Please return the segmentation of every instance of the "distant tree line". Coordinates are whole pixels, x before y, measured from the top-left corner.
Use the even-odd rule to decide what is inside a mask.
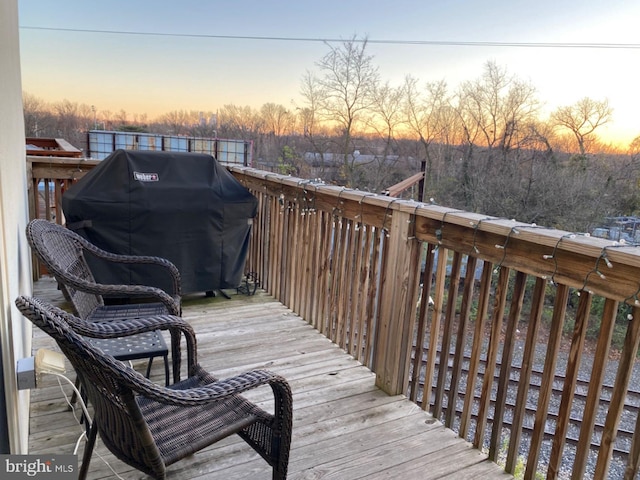
[[[372,56],[367,53],[367,39],[352,38],[338,45],[327,44],[328,52],[301,78],[300,103],[288,107],[268,102],[258,109],[246,106],[225,105],[216,111],[172,111],[151,120],[144,115],[105,111],[66,100],[49,103],[27,93],[23,94],[26,136],[63,138],[80,148],[86,148],[86,132],[91,129],[120,130],[203,137],[234,138],[253,141],[255,166],[305,178],[314,178],[363,190],[379,192],[423,169],[425,198],[445,206],[574,231],[587,231],[608,216],[640,214],[640,135],[626,148],[600,142],[597,129],[611,121],[614,113],[606,100],[582,99],[573,104],[560,107],[543,119],[535,88],[492,62],[487,62],[481,75],[450,90],[445,81],[424,84],[408,75],[399,86],[382,79]]]

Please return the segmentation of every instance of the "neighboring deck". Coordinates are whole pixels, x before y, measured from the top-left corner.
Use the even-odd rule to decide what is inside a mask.
[[[510,478],[502,469],[403,396],[390,397],[375,387],[375,375],[342,351],[298,316],[271,297],[259,293],[252,297],[234,294],[231,298],[186,298],[184,304],[184,316],[193,326],[198,337],[198,359],[204,367],[222,377],[255,368],[268,368],[286,377],[292,385],[294,402],[294,422],[289,478],[296,479],[433,479],[437,478],[472,479]],[[30,453],[71,454],[82,430],[67,407],[55,377],[49,376],[40,382],[47,385],[32,392],[30,435]],[[234,436],[170,467],[169,479],[271,479],[270,468],[249,446]],[[98,441],[97,451],[121,477],[127,479],[148,478],[118,460]],[[35,295],[59,304],[63,299],[52,280],[45,278],[35,284]],[[94,451],[89,478],[117,478]],[[34,330],[34,349],[53,344],[42,332]],[[161,382],[164,376],[160,362],[155,362],[151,379]],[[257,402],[269,396],[268,389],[250,393]]]

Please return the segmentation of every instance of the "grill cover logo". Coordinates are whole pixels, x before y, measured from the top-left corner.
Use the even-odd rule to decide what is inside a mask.
[[[159,181],[159,175],[156,173],[148,173],[134,172],[134,179],[138,181],[145,182],[155,182]]]

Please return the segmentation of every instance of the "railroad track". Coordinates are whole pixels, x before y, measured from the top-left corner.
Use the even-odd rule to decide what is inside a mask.
[[[569,422],[579,430],[582,424],[582,419],[574,414],[576,404],[581,405],[586,404],[586,394],[589,384],[588,380],[578,379],[574,395],[574,406]],[[634,431],[619,426],[617,438],[621,441],[616,441],[613,450],[614,455],[626,460]],[[624,410],[634,415],[634,422],[640,408],[640,391],[628,390],[625,400]],[[555,397],[558,406],[561,397],[565,376],[556,373],[553,384],[551,405]],[[531,373],[529,392],[539,392],[543,372],[538,369],[533,369]],[[523,421],[522,431],[526,434],[531,434],[534,429],[528,425],[532,425],[536,410],[532,407],[525,407],[525,415],[532,421]],[[595,439],[592,435],[591,450],[596,452],[599,447],[598,439],[604,427],[603,423],[597,419],[594,425]],[[605,384],[602,388],[600,407],[608,407],[613,386]],[[465,354],[462,370],[462,379],[468,376],[468,365],[470,357]],[[578,438],[568,434],[566,438],[566,444],[577,446]],[[484,378],[486,364],[486,360],[481,360],[478,375]],[[417,403],[421,404],[422,399],[420,397],[424,387],[424,381],[420,378]],[[557,422],[558,415],[554,410],[547,413],[547,419]],[[500,366],[498,363],[494,376],[494,393],[497,386]],[[509,415],[505,415],[503,419],[503,425],[508,428],[512,426]],[[519,382],[510,375],[509,383],[511,388],[515,388]],[[545,429],[545,439],[552,439],[555,432]],[[506,407],[512,411],[516,407],[512,401],[507,400]],[[489,409],[488,423],[493,423],[492,409]],[[448,370],[452,370],[452,363],[453,354],[451,354],[448,363]],[[515,365],[511,367],[512,372],[520,372],[520,366]],[[463,400],[466,392],[462,391],[458,393],[458,398]],[[456,416],[461,416],[462,410],[456,405]],[[445,388],[445,397],[449,394],[450,388],[447,384]],[[480,397],[477,391],[474,395],[474,400],[479,401]],[[426,366],[426,359],[423,355],[422,367]],[[443,413],[447,411],[448,406],[442,406]],[[472,413],[472,418],[477,421],[477,415]],[[491,404],[495,403],[492,397]],[[436,374],[433,381],[437,380]]]

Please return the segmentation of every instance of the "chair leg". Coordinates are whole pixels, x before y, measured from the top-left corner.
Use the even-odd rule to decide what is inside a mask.
[[[165,385],[169,387],[170,381],[169,364],[168,355],[166,355],[164,356],[165,376]]]
[[[170,382],[169,363],[168,359],[168,355],[164,355],[163,357],[164,361],[165,375],[165,386],[169,386]],[[153,357],[152,356],[149,360],[147,367],[146,374],[146,378],[149,378],[152,366],[153,361]]]
[[[80,401],[86,404],[88,403],[86,396],[80,382],[79,378],[76,376],[74,383],[75,388],[74,388],[72,396],[69,402],[68,410],[73,412],[75,404],[78,400],[79,395],[80,397]],[[83,410],[80,420],[81,425],[85,420],[85,414]],[[87,421],[87,431],[90,426]]]
[[[148,378],[150,377],[150,373],[153,361],[153,357],[150,357],[149,360],[146,372],[146,378]]]
[[[82,464],[79,472],[78,479],[81,480],[85,480],[87,475],[89,466],[97,435],[97,425],[93,422],[89,430],[85,447],[83,455]]]
[[[81,389],[79,380],[77,376],[74,382],[76,389],[74,389],[72,396],[70,400],[71,405],[67,408],[70,410],[73,410],[72,404],[73,406],[77,400],[76,388],[77,390]]]

